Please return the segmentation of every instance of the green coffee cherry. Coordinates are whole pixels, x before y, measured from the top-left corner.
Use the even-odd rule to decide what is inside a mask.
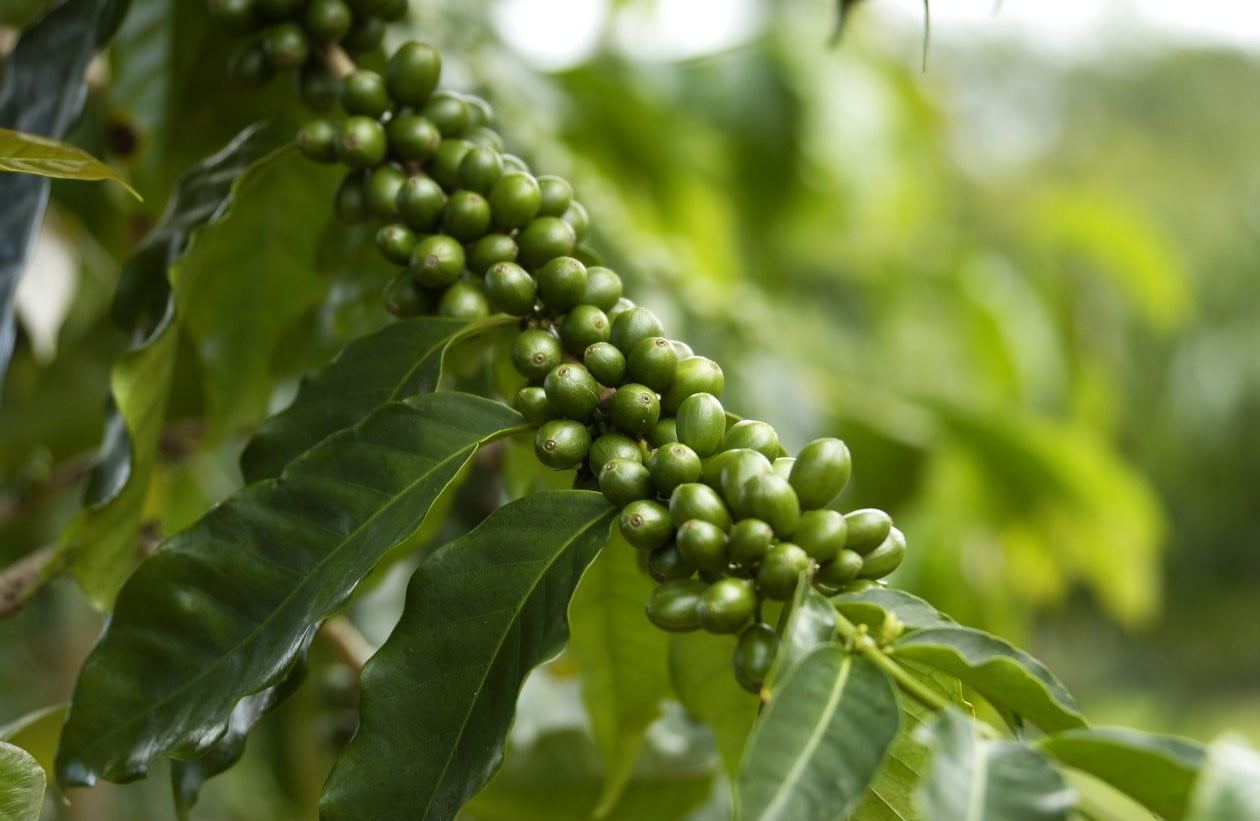
[[[701,356],[691,356],[679,361],[672,383],[662,395],[662,408],[669,413],[675,413],[683,401],[689,396],[699,393],[709,393],[718,398],[722,396],[724,388],[724,375],[719,365],[712,360]]]
[[[509,153],[503,153],[502,157],[504,162],[505,173],[512,173],[531,174],[528,165],[524,160],[517,156]]]
[[[676,351],[669,340],[661,336],[643,338],[635,343],[627,356],[627,372],[628,378],[659,391],[664,390],[672,380],[678,361]]]
[[[441,58],[438,50],[427,44],[412,41],[404,44],[390,57],[386,70],[386,84],[389,96],[398,104],[418,107],[426,104],[437,84],[441,70]]]
[[[863,562],[863,557],[854,551],[846,549],[839,552],[833,559],[821,565],[815,575],[815,582],[834,588],[840,588],[855,579],[862,568]]]
[[[336,158],[336,145],[338,134],[336,126],[328,120],[315,120],[303,126],[297,134],[296,141],[305,156],[314,161],[324,163],[334,162]]]
[[[756,606],[756,597],[752,583],[748,580],[728,577],[715,582],[701,595],[697,610],[697,619],[701,627],[710,633],[725,634],[738,632],[752,617]]]
[[[375,239],[377,247],[385,258],[396,264],[406,265],[409,261],[417,241],[416,235],[404,225],[397,223],[393,223],[381,227],[377,232]]]
[[[549,400],[560,415],[566,418],[578,420],[585,420],[593,413],[599,402],[599,385],[584,367],[579,364],[564,363],[552,369],[546,376],[543,385]]]
[[[601,492],[616,506],[625,507],[633,502],[651,498],[654,494],[648,470],[637,459],[613,458],[602,465],[598,473],[598,481]]]
[[[543,216],[561,217],[570,207],[573,195],[573,189],[568,181],[560,177],[552,175],[545,175],[538,178],[541,196],[539,214]]]
[[[577,305],[565,315],[558,325],[559,336],[565,348],[575,355],[582,355],[590,346],[607,340],[609,332],[609,322],[602,311],[590,305]],[[539,285],[541,289],[543,280],[540,275]]]
[[[848,448],[843,441],[835,438],[821,438],[810,442],[801,450],[793,467],[789,480],[796,491],[803,509],[817,509],[827,507],[845,487],[851,474],[851,456]]]
[[[799,545],[814,559],[820,562],[830,561],[845,547],[847,535],[847,522],[841,514],[832,510],[809,510],[802,514],[798,525],[793,535],[793,541]]]
[[[862,555],[868,554],[884,543],[892,528],[892,519],[885,511],[871,508],[852,511],[845,515],[847,526],[846,547]]]
[[[593,473],[598,474],[605,464],[613,459],[626,459],[640,463],[644,462],[642,451],[637,441],[623,434],[613,432],[604,434],[597,438],[592,445],[589,456],[589,464]]]
[[[396,205],[399,215],[409,227],[418,232],[429,232],[436,228],[445,211],[446,195],[438,183],[429,177],[418,174],[407,179],[399,190],[396,201]]]
[[[373,167],[381,163],[386,155],[387,141],[383,126],[373,118],[362,116],[353,116],[345,119],[341,125],[338,146],[338,159],[345,164],[357,168]]]
[[[724,572],[729,564],[726,552],[726,533],[719,527],[709,522],[699,519],[686,521],[676,529],[675,540],[679,553],[688,564],[702,571],[715,572]]]
[[[433,122],[445,137],[457,137],[463,135],[469,127],[469,110],[467,104],[457,94],[447,91],[441,91],[434,94],[421,109],[421,114]]]
[[[649,444],[654,448],[659,448],[669,444],[678,443],[675,418],[663,417],[648,431],[645,437]]]
[[[567,419],[556,419],[544,423],[539,429],[535,438],[535,453],[540,462],[553,469],[567,469],[576,467],[584,461],[592,440],[585,425],[579,422]]]
[[[671,340],[678,354],[680,361],[684,359],[690,358],[695,355],[690,345],[680,340]]]
[[[811,567],[813,561],[806,552],[795,543],[781,542],[771,547],[762,559],[757,570],[757,585],[762,594],[768,598],[781,601],[790,598],[795,590],[800,575]]]
[[[300,68],[297,80],[299,96],[305,106],[315,111],[328,111],[335,107],[339,94],[339,82],[327,69],[320,60],[310,60]]]
[[[687,579],[695,574],[696,569],[686,562],[675,544],[669,544],[651,551],[648,558],[648,574],[655,581],[662,584],[672,581]]]
[[[573,228],[576,238],[579,243],[586,237],[589,232],[590,222],[589,215],[585,208],[579,202],[573,201],[570,206],[562,215],[562,219],[569,224]]]
[[[540,299],[550,312],[563,313],[578,305],[584,293],[587,275],[585,266],[579,261],[571,257],[564,256],[551,259],[537,272],[537,280]],[[607,333],[602,333],[600,339],[594,339],[590,342],[607,340]],[[574,352],[585,350],[583,346]]]
[[[455,239],[449,236],[439,234],[426,237],[418,242],[413,251],[409,264],[409,269],[416,280],[423,285],[430,287],[439,287],[448,285],[456,281],[464,269],[465,257],[463,246]]]
[[[717,486],[726,502],[739,519],[754,515],[742,509],[741,491],[744,484],[755,476],[771,475],[771,463],[760,453],[750,449],[738,449],[722,452],[711,458],[703,477],[707,484],[711,484],[712,471],[720,471]]]
[[[624,297],[620,297],[612,307],[606,311],[611,321],[615,321],[617,317],[636,306],[634,302]]]
[[[349,173],[343,178],[334,196],[334,209],[339,220],[348,224],[355,224],[365,221],[369,214],[366,200],[365,187],[367,177],[366,172],[356,170]]]
[[[385,31],[384,21],[378,17],[362,16],[356,16],[350,29],[339,43],[351,55],[367,53],[379,47],[383,40]]]
[[[488,198],[491,205],[494,223],[504,229],[520,228],[528,224],[538,214],[541,198],[539,183],[528,173],[510,172],[500,177],[491,187]]]
[[[518,334],[511,351],[511,357],[514,367],[529,380],[540,380],[561,363],[563,354],[559,341],[548,332],[538,329],[527,329]]]
[[[385,308],[391,315],[402,318],[419,316],[431,313],[434,307],[434,297],[425,289],[418,287],[407,271],[402,271],[391,279],[384,290]]]
[[[476,145],[464,156],[459,169],[460,184],[464,188],[486,195],[503,174],[503,164],[499,152],[485,146]]]
[[[517,253],[517,247],[513,238],[504,234],[486,234],[474,242],[468,249],[466,254],[467,258],[466,264],[470,272],[476,276],[483,277],[490,267],[500,262],[511,262],[515,260]]]
[[[487,300],[493,309],[514,316],[522,316],[533,311],[536,296],[535,282],[525,270],[511,262],[498,262],[488,268],[484,276]]]
[[[547,398],[543,387],[529,386],[519,390],[515,398],[513,405],[516,410],[521,413],[530,424],[537,428],[558,417]]]
[[[761,452],[769,461],[778,458],[781,448],[776,430],[767,423],[755,420],[741,420],[730,427],[725,434],[721,447],[724,450],[747,448]]]
[[[596,265],[587,267],[587,285],[581,302],[594,305],[607,312],[616,305],[622,294],[622,282],[620,277],[610,269]]]
[[[439,301],[437,312],[439,316],[470,320],[480,319],[489,315],[489,308],[485,295],[479,283],[466,281],[457,281],[446,288]]]
[[[786,480],[790,477],[792,468],[796,460],[792,457],[780,457],[772,460],[772,472]]]
[[[489,148],[501,154],[504,149],[504,143],[502,137],[495,130],[479,125],[474,125],[463,136],[475,145]],[[470,105],[470,112],[474,109]]]
[[[310,50],[306,34],[299,24],[291,22],[285,22],[275,26],[264,34],[262,41],[263,51],[269,64],[277,70],[297,69],[307,60]]]
[[[259,14],[255,0],[211,0],[208,4],[211,16],[221,24],[233,32],[246,33],[255,29],[259,24]]]
[[[443,216],[442,231],[464,242],[471,242],[485,235],[490,225],[490,208],[484,197],[474,191],[459,190],[449,196]]]
[[[608,410],[609,419],[619,431],[631,436],[644,436],[658,420],[660,415],[660,407],[658,398],[655,392],[643,385],[631,383],[619,387],[609,401]]]
[[[741,631],[732,660],[734,674],[737,681],[745,690],[755,694],[759,693],[772,665],[778,650],[779,640],[773,628],[766,623],[757,623],[748,626]]]
[[[661,503],[648,499],[640,499],[627,503],[622,511],[619,519],[620,531],[627,542],[637,549],[652,550],[662,546],[671,540],[674,534],[674,529],[667,509]]]
[[[312,0],[306,9],[305,18],[306,28],[316,39],[325,42],[331,42],[339,40],[347,34],[353,21],[352,11],[342,0]]]
[[[447,191],[452,191],[458,188],[459,180],[459,168],[464,157],[471,148],[471,143],[461,139],[450,138],[442,140],[429,163],[428,170],[430,175]]]
[[[340,99],[342,106],[349,115],[361,115],[372,118],[378,118],[390,109],[390,100],[386,90],[384,78],[373,71],[358,69],[343,78]]]
[[[905,537],[899,529],[892,527],[887,536],[876,548],[865,554],[861,569],[858,574],[859,578],[874,579],[882,578],[895,570],[901,563],[905,556],[907,548]]]
[[[718,451],[725,434],[726,426],[726,417],[724,409],[719,400],[711,394],[699,393],[691,396],[682,402],[677,411],[677,428],[678,440],[691,448],[702,458],[707,458]]]
[[[709,586],[703,582],[693,579],[681,579],[666,582],[654,589],[646,605],[646,615],[653,625],[667,632],[677,633],[694,631],[699,628],[699,607],[702,596]]]
[[[702,472],[701,461],[694,451],[682,444],[675,443],[654,449],[647,462],[654,485],[663,496],[669,496],[679,485],[697,482]]]
[[[635,345],[642,340],[663,335],[663,329],[660,322],[649,309],[641,307],[633,307],[617,315],[613,321],[610,341],[627,356],[627,362]]]
[[[469,108],[470,127],[487,127],[493,120],[493,111],[489,102],[483,98],[472,94],[462,94],[461,97]]]
[[[401,160],[419,162],[426,161],[435,154],[442,141],[441,133],[429,120],[417,114],[403,114],[393,118],[386,126],[386,133],[389,149],[392,155]]]
[[[386,163],[372,170],[365,187],[365,196],[369,210],[376,218],[386,222],[391,222],[398,219],[397,202],[398,194],[407,179],[407,175],[398,167]]]
[[[758,519],[746,518],[735,523],[730,532],[728,540],[728,553],[731,562],[745,569],[751,569],[757,565],[770,549],[774,536],[774,530],[766,523]]]
[[[607,342],[597,342],[587,347],[583,355],[583,363],[592,374],[601,384],[611,387],[620,386],[624,381],[626,369],[625,359],[621,352],[614,346]]]
[[[789,483],[780,477],[771,473],[755,476],[745,481],[740,490],[738,509],[741,516],[761,519],[771,526],[780,538],[792,535],[798,527],[800,519],[799,501]]]
[[[696,482],[688,482],[676,486],[670,495],[669,507],[672,519],[676,526],[690,520],[701,520],[709,522],[725,531],[731,528],[731,517],[726,505],[717,493],[709,486]]]
[[[541,216],[534,219],[523,228],[518,236],[522,262],[527,267],[537,267],[554,258],[568,256],[575,246],[576,239],[570,225],[555,217]]]

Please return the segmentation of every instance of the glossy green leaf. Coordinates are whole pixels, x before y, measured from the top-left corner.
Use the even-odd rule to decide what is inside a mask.
[[[1252,821],[1260,817],[1260,752],[1236,737],[1227,736],[1216,740],[1208,747],[1206,757],[1190,798],[1186,821]]]
[[[234,185],[231,205],[215,220],[198,231],[186,254],[172,267],[171,280],[184,329],[197,349],[206,404],[207,437],[216,440],[262,420],[273,386],[271,359],[285,328],[324,296],[325,284],[313,266],[317,237],[304,216],[317,203],[322,210],[331,199],[339,178],[336,169],[313,165],[293,146],[274,153],[250,168]]]
[[[1088,773],[1131,797],[1153,812],[1170,821],[1180,821],[1184,816],[1192,785],[1205,757],[1203,746],[1185,739],[1151,734],[1125,728],[1107,728],[1072,729],[1041,739],[1039,746],[1062,764]]]
[[[712,732],[726,772],[733,775],[737,771],[756,717],[759,702],[756,696],[742,689],[734,678],[733,658],[736,642],[734,637],[713,635],[698,631],[672,635],[669,650],[669,673],[675,695],[690,715],[707,726]]]
[[[838,611],[855,623],[868,625],[872,631],[877,631],[884,620],[884,613],[893,613],[908,630],[952,624],[952,620],[938,611],[924,599],[894,588],[872,587],[861,591],[837,595],[831,599]]]
[[[77,580],[93,605],[106,610],[135,562],[137,534],[161,435],[176,359],[180,328],[166,272],[193,240],[193,231],[223,212],[235,194],[235,181],[276,144],[275,131],[261,127],[248,129],[217,154],[196,165],[182,177],[162,217],[123,268],[114,307],[118,318],[153,326],[135,346],[117,359],[110,373],[112,403],[103,441],[87,483],[84,508],[63,531],[60,561],[73,562]]]
[[[111,168],[78,147],[48,137],[0,128],[0,170],[48,177],[92,181],[107,180],[117,182],[139,200],[139,195],[128,183]]]
[[[894,657],[915,660],[958,677],[997,707],[1025,717],[1047,733],[1085,726],[1085,720],[1069,692],[1040,662],[995,636],[970,628],[947,626],[918,630],[900,639],[891,647]]]
[[[419,528],[433,502],[481,443],[514,429],[521,417],[497,402],[461,394],[439,392],[384,406],[359,424],[328,439],[293,462],[280,478],[246,487],[167,542],[139,567],[125,583],[106,631],[84,664],[74,691],[58,758],[59,780],[69,784],[91,784],[98,776],[119,781],[141,776],[159,753],[190,759],[205,753],[227,728],[232,708],[241,698],[281,682],[310,634],[341,606],[382,555]]]
[[[780,644],[779,649],[762,689],[772,691],[794,665],[818,647],[831,642],[835,638],[836,622],[835,611],[830,601],[808,584],[798,584],[789,608],[785,609],[780,632]]]
[[[44,771],[32,756],[20,747],[0,741],[0,821],[38,821],[41,811],[46,784],[46,777]]]
[[[126,0],[67,0],[25,31],[5,60],[0,81],[0,126],[60,139],[80,115],[86,91],[85,70],[96,51],[108,40],[127,6]],[[14,338],[13,316],[15,291],[43,216],[49,190],[49,180],[39,177],[0,174],[0,387],[7,369]]]
[[[927,778],[922,782],[916,796],[923,818],[932,819],[964,819],[978,821],[1066,821],[1070,809],[1075,805],[1076,795],[1044,755],[1033,747],[1016,742],[980,738],[974,720],[948,709],[923,728],[920,737],[931,749],[931,762]]]
[[[914,793],[928,770],[929,750],[914,736],[917,729],[935,714],[917,701],[898,692],[901,726],[866,793],[848,821],[918,821],[922,818],[914,802]]]
[[[304,379],[293,402],[283,411],[269,418],[252,438],[241,456],[241,469],[248,483],[276,476],[291,459],[336,431],[351,425],[382,404],[436,389],[441,373],[443,355],[452,343],[503,325],[502,316],[470,324],[462,320],[437,317],[423,317],[394,323],[348,344],[326,367]]]
[[[650,626],[643,608],[655,584],[641,569],[636,551],[617,535],[583,575],[570,607],[571,638],[568,651],[581,670],[583,699],[604,764],[606,779],[595,814],[602,817],[616,804],[629,779],[649,725],[661,715],[661,702],[671,694],[667,664],[670,636]]]
[[[558,491],[531,495],[500,508],[469,534],[440,548],[422,562],[409,583],[403,614],[388,640],[365,667],[362,675],[359,729],[336,761],[321,799],[321,817],[327,821],[405,816],[420,819],[449,819],[484,785],[500,764],[519,689],[530,669],[560,653],[568,636],[566,613],[578,579],[606,542],[615,511],[602,495],[587,491]]]
[[[900,722],[895,692],[888,678],[866,658],[851,655],[835,644],[817,648],[792,668],[779,690],[773,695],[754,728],[735,786],[737,821],[831,821],[846,818],[865,793],[898,732]]]

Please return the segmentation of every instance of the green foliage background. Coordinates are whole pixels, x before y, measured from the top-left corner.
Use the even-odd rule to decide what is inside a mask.
[[[633,62],[607,42],[588,62],[553,75],[533,71],[490,24],[487,3],[414,4],[410,32],[442,47],[455,83],[492,101],[509,144],[537,167],[570,176],[599,228],[594,242],[671,331],[725,366],[730,409],[772,421],[791,450],[820,434],[844,436],[858,466],[844,505],[889,508],[911,540],[910,560],[895,580],[965,623],[997,631],[1036,654],[1068,684],[1092,719],[1207,739],[1229,726],[1260,742],[1260,641],[1253,624],[1260,574],[1260,469],[1254,423],[1260,408],[1260,166],[1260,62],[1237,53],[1160,49],[1065,65],[1012,46],[936,44],[926,73],[874,15],[857,14],[842,48],[827,50],[828,3],[765,4],[763,31],[739,48],[683,61]],[[121,262],[160,214],[179,174],[262,116],[297,117],[284,79],[257,94],[223,82],[228,37],[205,24],[199,3],[136,0],[109,54],[110,82],[94,88],[72,141],[121,169],[146,199],[138,204],[117,188],[55,181],[50,225],[79,252],[79,288],[49,360],[21,333],[0,403],[0,566],[58,539],[79,504],[81,473],[102,438],[111,363],[130,343],[108,316]],[[167,399],[121,379],[128,400],[152,410],[153,463],[133,475],[122,520],[153,535],[174,533],[240,483],[235,461],[246,433],[293,394],[298,376],[385,319],[378,297],[389,272],[359,232],[331,224],[327,205],[333,180],[289,155],[257,173],[256,197],[212,226],[218,249],[185,257],[173,286],[182,321],[166,330],[161,355],[174,376]],[[241,765],[207,787],[193,818],[309,817],[349,715],[336,662],[316,643],[309,686],[262,724]],[[520,750],[469,817],[519,819],[559,784],[577,808],[599,799],[598,756],[575,711],[576,670],[593,645],[576,614],[574,651],[529,684],[512,738]],[[102,621],[66,581],[0,624],[0,722],[62,701]],[[671,706],[654,727],[613,818],[655,818],[664,794],[683,812],[711,801],[706,787],[724,742],[694,737]],[[163,777],[135,787],[96,789],[46,818],[165,817],[170,807]],[[385,572],[351,610],[370,638],[381,641],[401,607],[403,575]],[[244,359],[214,332],[228,316],[267,342]],[[33,722],[21,744],[49,764],[58,721]],[[283,215],[294,230],[261,225],[271,197],[302,206]],[[94,599],[107,602],[120,578],[83,578]],[[473,522],[486,501],[465,492],[453,514]],[[666,657],[663,647],[610,618],[601,628],[655,644],[642,652]],[[629,705],[628,725],[656,720],[652,705]],[[605,747],[605,758],[626,769],[635,752]],[[83,539],[118,539],[86,521]],[[594,580],[625,571],[596,564]],[[266,292],[244,289],[268,271]]]

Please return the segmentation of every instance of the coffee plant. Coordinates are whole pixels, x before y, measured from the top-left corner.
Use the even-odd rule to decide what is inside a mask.
[[[602,793],[581,806],[552,794],[544,816],[629,818],[686,817],[708,790],[711,774],[685,799],[686,762],[652,809],[628,793],[661,701],[681,703],[686,726],[707,725],[723,765],[713,817],[794,821],[834,819],[1099,819],[1065,775],[1085,774],[1128,797],[1150,817],[1190,821],[1260,819],[1260,757],[1230,739],[1209,746],[1125,728],[1091,727],[1064,685],[1038,661],[999,637],[965,626],[885,581],[915,544],[883,510],[838,508],[854,465],[844,440],[824,435],[791,454],[772,426],[722,404],[726,375],[717,359],[696,352],[631,295],[589,242],[594,218],[571,183],[508,152],[488,102],[445,86],[439,50],[415,40],[384,50],[389,25],[409,14],[407,0],[210,0],[207,8],[179,11],[191,26],[220,26],[218,59],[237,86],[242,105],[303,112],[300,128],[258,121],[182,173],[163,215],[130,253],[113,299],[113,314],[135,341],[115,359],[106,436],[86,480],[85,501],[51,554],[5,570],[0,606],[7,616],[66,571],[110,618],[79,672],[59,735],[53,775],[59,789],[138,779],[169,758],[176,810],[187,816],[204,782],[238,762],[253,725],[300,689],[313,652],[327,644],[353,672],[356,717],[325,782],[318,815],[326,820],[505,818],[501,768],[520,690],[531,670],[554,659],[570,640],[604,774]],[[317,197],[342,225],[321,255],[344,267],[388,264],[393,272],[375,309],[396,321],[373,321],[332,358],[317,350],[293,399],[250,432],[239,463],[245,486],[182,523],[132,570],[150,476],[165,440],[166,407],[178,400],[181,339],[222,349],[204,395],[207,438],[232,436],[269,398],[258,358],[276,347],[278,330],[324,298],[282,272],[303,231],[275,204]],[[89,155],[58,141],[80,114],[87,65],[127,13],[153,17],[157,4],[67,0],[24,31],[6,63],[0,111],[0,176],[0,265],[9,298],[48,193],[46,176],[117,178]],[[402,611],[388,639],[373,653],[343,614],[351,600],[409,557],[415,562]],[[26,720],[0,734],[0,819],[40,817],[46,770],[18,744]],[[226,317],[189,298],[217,287],[246,288],[253,303]]]

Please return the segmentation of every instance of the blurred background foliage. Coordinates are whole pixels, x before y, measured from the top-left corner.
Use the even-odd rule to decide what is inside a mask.
[[[819,435],[841,435],[855,454],[855,478],[841,505],[888,508],[911,539],[910,557],[893,582],[922,595],[961,621],[1001,633],[1043,659],[1071,687],[1093,720],[1207,738],[1229,726],[1260,742],[1260,440],[1260,62],[1253,53],[1162,45],[1060,59],[1013,41],[937,39],[921,72],[915,32],[881,18],[878,2],[859,7],[839,48],[826,47],[834,8],[822,0],[750,3],[730,42],[693,53],[652,28],[654,2],[634,0],[596,7],[595,35],[582,53],[562,59],[529,39],[517,2],[418,3],[395,35],[433,40],[448,58],[447,82],[489,99],[510,148],[541,170],[569,176],[594,219],[594,245],[626,277],[628,294],[660,315],[673,335],[724,364],[731,410],[771,421],[792,450]],[[300,117],[283,78],[259,94],[224,83],[228,37],[207,24],[199,3],[134,0],[72,139],[124,171],[146,199],[138,205],[111,187],[58,182],[22,312],[24,324],[0,405],[0,565],[54,541],[78,505],[80,478],[101,438],[110,363],[129,343],[107,316],[121,261],[159,215],[178,174],[262,116]],[[143,519],[156,535],[181,527],[241,482],[234,463],[244,432],[291,396],[296,377],[386,318],[377,301],[388,272],[368,247],[370,234],[330,225],[326,198],[311,197],[287,256],[307,260],[247,395],[223,411],[221,355],[185,327],[161,453],[148,487]],[[304,693],[263,724],[242,765],[208,788],[194,818],[309,817],[336,742],[354,725],[340,666],[317,653]],[[101,621],[64,582],[0,625],[0,724],[64,698]],[[568,666],[528,688],[516,740],[540,738],[534,758],[514,759],[475,817],[511,818],[512,791],[533,789],[533,772],[565,771],[577,793],[599,783],[588,754],[575,754]],[[141,786],[91,792],[65,818],[166,816],[162,778]],[[399,605],[393,571],[354,607],[368,637],[382,639]],[[620,812],[661,790],[659,761],[682,753],[664,722]],[[674,763],[669,784],[687,807],[701,803],[708,782]],[[221,289],[188,295],[203,316],[229,315],[237,298]],[[28,1],[2,21],[17,26],[46,4]],[[31,744],[51,753],[56,723]]]

